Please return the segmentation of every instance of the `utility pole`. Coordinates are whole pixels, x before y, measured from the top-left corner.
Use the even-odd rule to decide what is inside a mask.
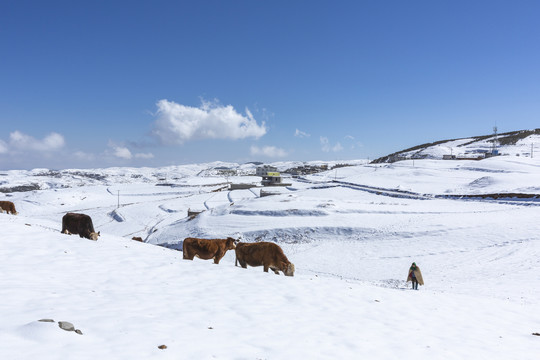
[[[117,210],[119,207],[119,190],[117,190],[118,196]]]
[[[533,158],[534,145],[532,142],[531,147],[531,158]]]
[[[493,129],[494,134],[494,138],[492,144],[492,155],[495,155],[497,147],[498,141],[498,136],[497,132],[498,130],[497,126],[494,126]]]

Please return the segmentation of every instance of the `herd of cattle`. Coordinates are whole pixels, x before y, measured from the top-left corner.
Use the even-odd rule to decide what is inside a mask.
[[[218,264],[228,250],[235,250],[236,255],[235,266],[239,263],[242,268],[247,268],[247,265],[254,267],[262,266],[265,273],[270,269],[278,275],[280,270],[287,276],[294,276],[294,265],[288,260],[283,251],[277,244],[268,242],[244,243],[230,237],[223,239],[203,239],[190,237],[183,240],[183,259],[192,260],[196,257],[206,260],[213,259],[215,264]],[[70,212],[64,215],[62,219],[62,233],[67,234],[77,234],[81,237],[93,240],[97,240],[101,232],[95,232],[91,217],[85,214],[75,213]],[[5,212],[13,214],[17,214],[13,202],[9,201],[0,201],[0,206],[1,212]]]

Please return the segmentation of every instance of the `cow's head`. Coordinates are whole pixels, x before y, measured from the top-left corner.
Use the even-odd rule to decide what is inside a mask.
[[[236,246],[237,240],[233,238],[229,237],[228,237],[226,242],[226,246],[227,250],[231,250],[236,248]]]
[[[90,235],[90,239],[93,240],[98,240],[99,235],[100,237],[100,232],[94,233],[96,232],[91,232]]]
[[[295,268],[293,263],[288,263],[283,271],[285,276],[294,276],[294,274]]]

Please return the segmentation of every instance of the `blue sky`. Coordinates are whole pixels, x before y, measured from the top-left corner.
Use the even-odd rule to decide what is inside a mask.
[[[540,2],[536,1],[194,1],[5,1],[0,2],[0,169],[109,167],[114,166],[157,166],[215,161],[247,162],[252,161],[371,159],[421,143],[490,133],[496,124],[501,132],[540,127]]]

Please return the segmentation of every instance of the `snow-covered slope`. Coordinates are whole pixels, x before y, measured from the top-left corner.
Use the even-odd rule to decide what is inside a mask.
[[[442,159],[444,155],[453,155],[459,158],[471,158],[482,156],[487,153],[491,153],[495,149],[501,156],[515,156],[534,157],[536,151],[540,156],[540,129],[525,130],[460,139],[444,140],[418,145],[377,159],[372,162],[377,163],[392,162],[404,159]]]
[[[13,200],[20,215],[0,214],[0,272],[3,276],[0,291],[0,358],[19,359],[76,357],[82,359],[212,358],[235,359],[333,358],[420,359],[536,359],[540,346],[540,338],[531,334],[540,331],[540,237],[540,200],[536,198],[444,198],[440,196],[505,193],[540,194],[540,159],[502,156],[479,161],[403,161],[391,164],[369,164],[344,167],[303,177],[286,179],[293,185],[272,190],[276,195],[260,197],[261,188],[228,191],[226,181],[255,184],[260,179],[250,175],[255,166],[217,163],[155,169],[97,169],[90,171],[105,178],[66,174],[83,170],[69,170],[37,176],[31,172],[3,172],[4,188],[37,180],[42,190],[0,194],[0,200]],[[276,241],[297,268],[293,278],[263,273],[261,268],[242,269],[234,266],[234,252],[229,252],[218,266],[204,260],[184,261],[181,252],[154,244],[178,249],[186,236],[217,237],[235,236],[247,241]],[[71,210],[91,215],[95,227],[103,236],[96,242],[60,233],[62,215]],[[427,284],[418,291],[409,290],[405,280],[408,267],[414,260],[421,268]],[[43,318],[72,322],[84,335],[63,331],[54,323],[37,322]],[[225,178],[221,169],[250,168]],[[203,212],[191,219],[187,215],[188,209]],[[279,163],[280,171],[297,164]],[[140,235],[147,243],[128,240]]]
[[[324,359],[338,358],[345,359],[371,358],[436,359],[488,358],[493,359],[536,359],[539,339],[531,335],[540,322],[538,305],[470,295],[434,291],[428,286],[421,291],[382,288],[357,281],[315,275],[301,271],[293,278],[263,273],[260,268],[246,270],[232,266],[232,254],[227,254],[228,260],[219,265],[198,260],[185,262],[177,251],[126,240],[106,233],[96,242],[60,234],[37,225],[27,226],[31,218],[1,215],[3,238],[0,246],[2,278],[1,297],[0,354],[3,359],[55,359],[64,358],[89,359],[194,359],[282,359],[289,358]],[[57,321],[70,321],[83,335],[62,330],[57,326]],[[436,281],[425,266],[428,282]],[[38,322],[42,319],[53,319],[54,323]],[[166,344],[167,349],[157,349]]]

